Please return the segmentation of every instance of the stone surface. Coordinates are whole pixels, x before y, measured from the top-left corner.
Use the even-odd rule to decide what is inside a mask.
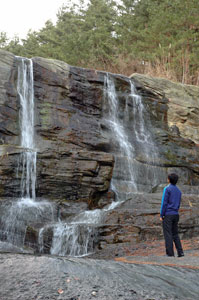
[[[135,164],[136,182],[139,194],[128,190],[126,169],[122,166],[114,170],[121,195],[125,194],[129,195],[126,202],[107,212],[107,207],[115,198],[114,192],[110,190],[110,184],[116,159],[128,163],[127,158],[119,154],[119,147],[115,141],[113,135],[107,125],[107,119],[108,104],[104,96],[104,80],[106,73],[69,66],[65,63],[36,57],[33,61],[34,70],[35,118],[35,136],[37,148],[37,177],[36,192],[37,196],[55,202],[58,215],[63,222],[75,214],[85,210],[99,208],[104,210],[104,220],[99,226],[99,251],[108,257],[124,253],[124,248],[137,243],[155,238],[162,239],[162,231],[159,219],[159,213],[162,189],[165,185],[168,172],[175,171],[181,176],[179,182],[184,194],[181,215],[180,232],[183,238],[198,235],[198,219],[199,163],[198,128],[199,118],[197,114],[199,105],[199,88],[177,84],[161,79],[151,78],[143,75],[135,74],[131,78],[142,98],[146,113],[144,117],[155,146],[155,153],[152,160],[148,159],[145,149],[137,143],[133,134],[133,124],[136,120],[131,103],[127,101],[131,92],[130,79],[121,75],[112,74],[119,103],[118,107],[120,120],[124,123],[126,106],[128,102],[129,117],[124,126],[130,143],[135,146]],[[6,202],[9,197],[15,199],[20,196],[20,172],[18,165],[20,155],[23,150],[20,146],[20,106],[17,94],[17,61],[14,55],[0,50],[0,193],[1,203]],[[28,244],[34,242],[38,234],[36,226],[29,228],[26,240]],[[52,232],[50,232],[46,242],[48,250],[52,239]]]
[[[108,191],[113,165],[113,155],[105,152],[101,148],[106,141],[101,135],[99,119],[101,114],[101,110],[103,93],[103,86],[97,83],[91,84],[94,72],[89,75],[87,79],[85,75],[79,74],[79,70],[71,67],[61,62],[39,58],[33,58],[34,70],[35,116],[35,135],[38,154],[37,157],[37,197],[44,196],[51,199],[56,200],[60,199],[68,201],[73,200],[84,201],[92,206],[92,201],[96,201]],[[0,94],[1,114],[0,122],[1,144],[0,172],[2,173],[1,196],[19,196],[20,188],[20,181],[17,177],[18,158],[20,153],[19,110],[19,106],[16,89],[17,61],[13,55],[2,51],[0,56],[1,78],[0,78],[2,89]]]
[[[16,84],[17,74],[16,72],[15,57],[13,54],[0,50],[0,144],[9,143],[13,144],[18,142],[17,136],[19,135],[18,128],[18,113],[19,105],[17,97]]]
[[[158,257],[149,258],[145,257],[127,257],[125,261],[129,263],[112,261],[96,260],[92,259],[62,258],[43,256],[0,254],[0,278],[1,282],[0,293],[0,300],[13,300],[17,299],[24,300],[32,299],[43,300],[52,299],[67,300],[71,299],[76,300],[94,299],[105,300],[119,299],[124,300],[140,300],[149,299],[153,300],[198,299],[199,288],[198,284],[199,264],[198,257],[180,258],[177,262],[177,259]]]
[[[131,254],[144,242],[147,244],[148,242],[163,239],[163,235],[161,223],[159,219],[161,193],[148,194],[144,194],[135,195],[135,197],[123,203],[113,210],[109,211],[106,215],[104,222],[105,224],[99,228],[99,245],[94,256],[101,258],[113,258],[119,256],[125,256],[131,248]],[[186,239],[197,238],[199,235],[199,223],[198,219],[199,211],[199,196],[195,194],[183,194],[180,212],[179,233],[181,239]]]
[[[198,116],[199,110],[199,102],[198,98],[199,94],[199,86],[185,85],[181,84],[172,82],[166,79],[160,78],[155,78],[147,76],[140,74],[134,74],[130,77],[142,83],[145,89],[158,95],[158,97],[166,98],[168,101],[168,111],[167,116],[168,126],[173,129],[173,126],[177,126],[179,128],[179,132],[182,137],[187,138],[193,141],[197,144],[199,143],[199,120]]]

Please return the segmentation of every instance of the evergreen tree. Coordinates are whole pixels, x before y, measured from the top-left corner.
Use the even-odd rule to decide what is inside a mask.
[[[147,0],[133,1],[123,0],[123,14],[121,14],[119,24],[123,24],[125,21],[128,25],[128,35],[125,28],[120,34],[121,40],[124,44],[123,48],[129,45],[127,51],[129,55],[133,55],[144,63],[149,63],[153,66],[160,65],[166,70],[170,70],[176,73],[176,77],[179,81],[196,83],[192,79],[196,77],[199,62],[198,58],[199,54],[198,42],[199,26],[199,2],[195,0],[184,1],[180,0]],[[126,35],[126,41],[123,40]]]
[[[8,42],[7,34],[4,32],[0,32],[0,48],[5,48]]]
[[[8,42],[8,40],[5,46],[4,47],[5,50],[11,52],[16,55],[21,56],[23,55],[24,51],[23,45],[22,44],[18,36],[15,36],[15,37]]]
[[[110,0],[90,0],[88,4],[86,0],[80,0],[79,5],[62,6],[57,15],[57,21],[55,25],[50,21],[47,21],[44,27],[38,31],[30,31],[25,39],[21,41],[16,37],[9,41],[7,37],[6,33],[0,33],[0,47],[16,54],[29,57],[38,56],[62,60],[70,64],[85,67],[89,67],[127,74],[128,75],[134,71],[136,66],[140,72],[149,72],[154,75],[162,75],[186,83],[199,84],[199,0],[193,0],[186,1],[178,0],[122,0],[118,1]]]
[[[82,41],[84,44],[86,57],[85,57],[87,61],[90,61],[90,64],[96,63],[100,66],[106,67],[114,62],[116,51],[115,23],[117,22],[116,7],[116,3],[111,0],[100,0],[102,1],[94,0],[90,0],[90,3],[84,17],[84,23],[82,35]]]
[[[81,64],[82,58],[83,60],[85,50],[82,41],[82,35],[84,20],[84,10],[78,10],[76,6],[69,7],[63,7],[60,11],[57,17],[58,17],[57,24],[56,22],[55,32],[58,50],[59,55],[58,58],[63,60],[70,64],[74,65]]]

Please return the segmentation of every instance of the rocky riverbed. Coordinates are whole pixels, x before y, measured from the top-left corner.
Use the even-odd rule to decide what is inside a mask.
[[[116,260],[102,260],[87,258],[73,258],[67,257],[37,256],[26,254],[0,253],[0,300],[40,300],[53,299],[64,300],[84,300],[91,299],[110,300],[114,299],[129,300],[141,300],[148,299],[152,300],[165,299],[169,300],[174,299],[198,299],[199,289],[198,283],[199,269],[199,257],[195,251],[190,252],[185,252],[186,256],[182,258],[169,258],[165,256],[150,255],[146,256],[132,256],[120,258]]]

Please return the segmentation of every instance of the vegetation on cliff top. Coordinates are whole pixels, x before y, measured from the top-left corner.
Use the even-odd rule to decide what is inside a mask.
[[[87,1],[81,0],[79,6],[75,5],[71,7],[63,6],[58,12],[56,25],[49,21],[47,21],[44,27],[38,31],[30,31],[25,39],[21,40],[17,37],[11,40],[7,39],[6,33],[0,33],[0,47],[15,54],[28,57],[39,56],[57,59],[65,61],[70,64],[79,66],[99,69],[129,75],[134,72],[147,73],[154,76],[160,76],[180,82],[199,85],[199,0],[193,0],[186,1],[180,0],[123,0],[119,1],[109,0],[92,0],[86,5]]]

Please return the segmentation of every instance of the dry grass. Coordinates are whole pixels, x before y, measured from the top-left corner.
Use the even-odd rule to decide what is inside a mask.
[[[160,62],[156,61],[153,65],[150,63],[149,63],[145,66],[145,70],[144,73],[151,76],[156,77],[166,78],[167,79],[172,81],[177,82],[179,81],[176,74],[175,73],[172,69],[168,68],[165,64],[161,64]]]
[[[105,61],[102,59],[87,63],[83,62],[79,64],[83,67],[109,72],[113,73],[122,74],[126,76],[129,76],[134,73],[137,73],[149,75],[153,77],[159,77],[167,79],[172,81],[186,84],[199,85],[199,71],[197,70],[194,74],[190,74],[188,70],[183,72],[183,65],[182,68],[182,75],[178,73],[173,68],[171,63],[168,59],[168,57],[162,59],[161,61],[157,59],[154,63],[142,61],[137,59],[132,58],[129,56],[119,55],[115,58],[115,62],[111,61]]]

